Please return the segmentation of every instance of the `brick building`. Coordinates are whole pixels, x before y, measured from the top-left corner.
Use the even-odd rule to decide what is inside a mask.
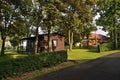
[[[52,51],[57,51],[64,50],[64,36],[57,33],[53,33],[52,35],[51,33],[52,45]],[[30,52],[34,52],[34,51],[35,37],[28,37],[30,38],[25,38],[21,40],[21,42],[20,47],[21,45],[23,49],[20,48],[19,50],[22,51]],[[38,36],[38,52],[47,52],[48,50],[48,35],[46,34],[42,34]],[[25,44],[26,45],[23,45],[23,41]]]
[[[92,33],[89,37],[89,45],[94,45],[105,42],[109,42],[113,40],[109,37],[99,34]]]

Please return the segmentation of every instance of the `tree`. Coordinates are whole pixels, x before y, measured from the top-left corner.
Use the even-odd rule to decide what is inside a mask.
[[[120,17],[119,14],[120,16],[120,8],[119,4],[120,6],[120,1],[118,0],[105,0],[107,1],[102,0],[98,0],[96,7],[96,13],[99,13],[100,17],[97,21],[97,25],[103,26],[103,30],[108,31],[110,31],[108,32],[112,35],[110,35],[113,39],[115,49],[118,48],[118,43],[117,39],[118,35],[118,31],[116,31],[120,28],[118,28],[120,23],[119,21]]]
[[[43,16],[44,14],[43,20],[43,24],[42,29],[47,31],[48,37],[48,51],[51,52],[52,50],[52,42],[51,35],[53,32],[55,27],[57,26],[58,28],[57,24],[58,25],[60,18],[61,14],[57,8],[55,4],[56,4],[57,1],[54,1],[50,0],[45,2],[44,1],[43,12],[44,10]]]
[[[13,11],[10,4],[6,1],[1,1],[1,5],[2,3],[3,5],[1,8],[1,24],[0,29],[2,42],[1,55],[4,55],[5,46],[5,42],[7,35],[9,35],[10,28],[14,20],[14,12],[16,11]]]
[[[33,6],[32,4],[33,8],[31,12],[32,13],[32,17],[34,20],[33,19],[33,24],[36,28],[35,32],[37,32],[35,34],[36,38],[34,46],[34,54],[38,53],[38,31],[41,24],[40,25],[42,18],[42,1],[44,0],[38,1],[40,0],[33,0]]]
[[[20,42],[20,38],[21,40],[22,38],[27,36],[26,32],[28,31],[28,25],[27,27],[24,21],[25,20],[18,19],[19,20],[15,20],[17,21],[13,23],[11,29],[12,29],[10,33],[9,31],[10,34],[8,36],[10,37],[10,41],[12,45],[14,48],[15,49],[16,49],[20,46],[18,46]]]
[[[66,33],[67,31],[68,36],[69,50],[71,51],[72,50],[73,40],[73,36],[75,32],[77,27],[79,26],[80,22],[80,21],[77,14],[72,12],[71,10],[70,12],[68,12],[64,17],[64,21],[65,19],[64,24],[64,29]]]
[[[11,0],[0,0],[0,6],[1,4],[0,9],[1,7],[0,15],[1,19],[0,22],[1,22],[0,26],[0,30],[2,42],[1,55],[4,55],[5,45],[5,41],[7,36],[11,36],[16,33],[18,33],[21,31],[18,31],[22,29],[21,26],[17,26],[13,25],[18,21],[16,20],[21,20],[22,22],[21,14],[19,13],[20,9],[20,5],[21,6],[23,1],[20,0],[19,3],[20,1],[19,5],[17,1]]]
[[[81,0],[61,0],[65,3],[62,3],[66,5],[64,10],[62,10],[65,15],[63,16],[63,20],[66,20],[64,21],[63,22],[65,26],[63,27],[66,28],[65,32],[66,30],[68,34],[68,38],[69,46],[70,50],[72,50],[73,38],[73,33],[77,33],[76,32],[80,34],[82,34],[83,30],[85,31],[90,24],[92,24],[93,16],[92,12],[91,11],[92,9],[91,8],[94,3],[95,3],[94,0],[83,0],[85,1]]]

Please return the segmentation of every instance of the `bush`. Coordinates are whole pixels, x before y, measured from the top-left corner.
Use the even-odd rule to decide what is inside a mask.
[[[0,67],[1,65],[0,70],[0,80],[2,80],[4,78],[11,76],[19,75],[20,74],[31,71],[42,68],[43,67],[48,67],[56,65],[63,62],[67,61],[67,51],[58,51],[58,52],[42,53],[41,53],[37,55],[33,55],[27,56],[23,58],[11,59],[8,61],[4,61],[0,62]]]
[[[114,49],[114,44],[111,42],[107,43],[101,43],[98,48],[100,52],[109,51]]]

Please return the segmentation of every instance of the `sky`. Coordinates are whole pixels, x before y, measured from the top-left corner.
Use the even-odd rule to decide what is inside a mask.
[[[103,32],[102,27],[97,26],[97,30],[96,33],[98,34],[107,35],[109,33],[104,31]]]
[[[97,34],[107,35],[109,33],[104,31],[103,31],[101,26],[97,26],[97,31],[93,32]],[[95,19],[98,19],[100,17],[99,12],[94,18],[93,23],[96,25]]]

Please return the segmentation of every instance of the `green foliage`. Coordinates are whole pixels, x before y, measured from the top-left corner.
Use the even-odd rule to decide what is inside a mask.
[[[16,47],[19,43],[19,37],[18,36],[14,36],[14,37],[10,39],[10,41],[13,47]]]
[[[67,61],[67,51],[60,51],[56,52],[46,53],[41,53],[38,55],[32,55],[21,58],[11,59],[8,61],[5,60],[5,61],[0,62],[0,67],[1,65],[0,70],[0,79],[5,78],[11,76],[19,75],[20,74],[31,71],[42,68],[43,67],[49,67],[63,62]]]
[[[39,27],[49,34],[48,37],[52,31],[55,31],[55,33],[57,28],[58,32],[62,27],[63,29],[63,31],[61,32],[60,30],[60,34],[65,31],[66,35],[69,29],[72,32],[80,34],[84,33],[82,32],[83,30],[86,32],[90,31],[92,31],[87,29],[90,29],[91,28],[85,28],[90,26],[87,24],[91,24],[93,17],[91,10],[92,5],[96,3],[95,2],[94,0],[16,0],[0,0],[0,10],[1,8],[0,17],[0,21],[4,21],[4,17],[6,22],[5,24],[7,25],[5,27],[0,25],[0,30],[2,34],[3,37],[12,36],[16,36],[13,34],[16,34],[22,38],[24,36],[29,36],[32,34],[32,30],[34,32],[36,36],[38,36],[38,27]],[[35,29],[31,30],[30,27],[31,25],[36,27]],[[37,37],[36,38],[36,42],[35,46],[38,46],[37,45]],[[48,39],[49,40],[50,40],[49,36]],[[38,47],[34,47],[36,48]],[[83,25],[84,24],[86,25]]]
[[[66,9],[63,11],[61,12],[65,14],[64,16],[63,14],[63,16],[61,24],[62,22],[61,26],[62,25],[60,28],[61,31],[60,32],[64,33],[69,43],[69,46],[72,48],[72,46],[70,44],[73,44],[73,41],[77,40],[72,38],[74,37],[75,39],[74,35],[78,34],[77,35],[77,37],[76,37],[79,41],[80,43],[80,38],[85,37],[83,36],[88,36],[92,30],[92,25],[93,27],[92,23],[93,19],[92,9],[91,9],[93,4],[96,2],[92,0],[83,0],[85,1],[81,0],[60,0],[63,1],[63,4],[66,5]]]
[[[102,26],[103,26],[103,30],[108,31],[110,35],[111,39],[112,37],[114,42],[115,41],[114,45],[116,49],[117,47],[118,49],[117,40],[118,36],[116,36],[120,34],[119,32],[120,28],[119,29],[120,25],[119,27],[120,23],[119,21],[120,15],[119,17],[120,13],[120,8],[119,4],[120,6],[120,1],[118,0],[98,0],[96,6],[96,13],[100,15],[101,16],[97,19],[96,23],[97,21],[97,25]]]
[[[97,48],[100,48],[100,52],[109,51],[114,49],[114,45],[111,41],[110,43],[103,43],[99,45],[101,46]]]
[[[22,10],[26,8],[23,8],[23,4],[27,3],[26,4],[31,0],[26,1],[20,0],[22,1],[18,0],[19,1],[12,0],[0,0],[0,10],[1,8],[0,15],[0,31],[1,35],[2,39],[1,37],[2,41],[1,54],[2,55],[4,55],[5,45],[4,46],[6,38],[6,37],[10,36],[8,37],[15,36],[17,34],[20,36],[25,36],[26,32],[25,34],[26,30],[26,27],[23,20],[23,14],[22,16],[21,11],[24,11]],[[19,5],[18,3],[19,2]]]

